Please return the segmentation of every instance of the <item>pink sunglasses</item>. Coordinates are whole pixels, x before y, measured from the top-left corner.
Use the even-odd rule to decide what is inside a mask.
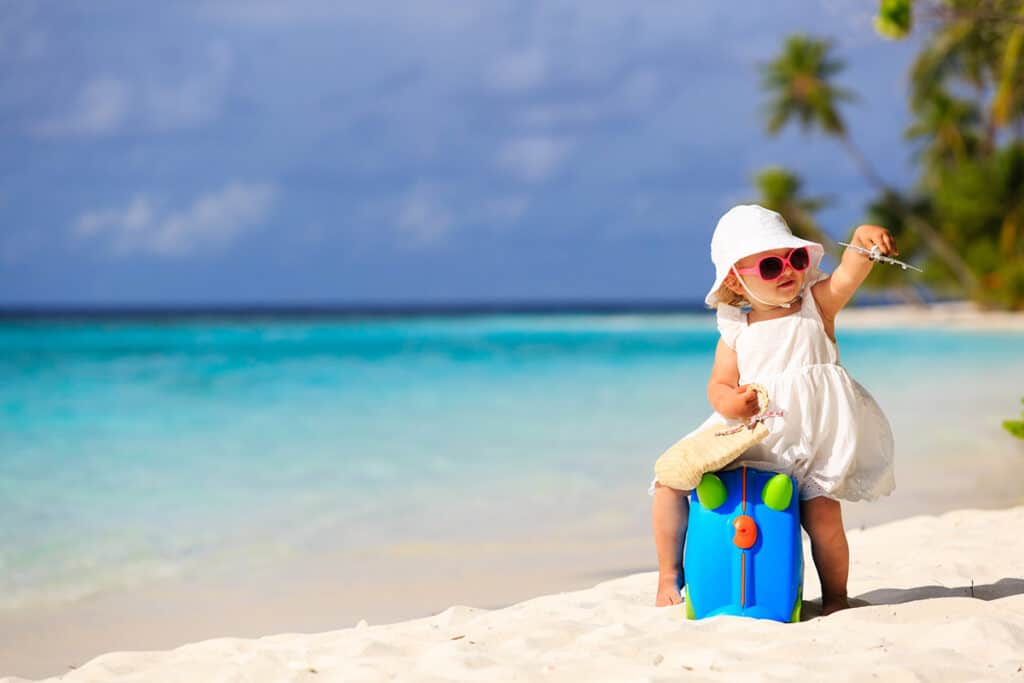
[[[784,259],[774,255],[765,256],[760,259],[756,266],[742,269],[736,268],[737,272],[741,274],[757,274],[765,281],[772,281],[778,279],[784,271],[787,264],[795,271],[801,272],[809,268],[809,255],[807,247],[793,248]]]

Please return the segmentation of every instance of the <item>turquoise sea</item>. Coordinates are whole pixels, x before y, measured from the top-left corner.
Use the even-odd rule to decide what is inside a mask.
[[[646,492],[654,459],[662,449],[709,415],[705,391],[717,337],[712,314],[615,314],[287,317],[120,319],[6,319],[0,326],[0,611],[70,603],[85,597],[166,580],[273,568],[386,546],[519,542],[565,538],[648,543],[649,501]],[[893,424],[898,454],[897,495],[876,504],[851,506],[847,524],[949,508],[1017,504],[1024,451],[998,424],[1019,414],[1024,388],[1024,334],[933,329],[846,330],[839,325],[840,360],[880,403]],[[648,554],[608,563],[635,569],[654,568],[653,546]]]

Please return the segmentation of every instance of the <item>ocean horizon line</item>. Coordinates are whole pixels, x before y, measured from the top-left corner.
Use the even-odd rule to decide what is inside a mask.
[[[521,299],[489,301],[478,300],[359,302],[210,303],[194,302],[164,303],[31,304],[0,304],[0,321],[32,319],[149,319],[256,318],[260,317],[305,318],[416,317],[431,316],[457,317],[487,315],[549,315],[628,314],[632,313],[659,314],[699,313],[709,311],[702,300],[640,299]],[[879,294],[853,305],[885,306],[898,305],[905,302]],[[929,298],[925,303],[940,303],[960,300],[956,299]]]

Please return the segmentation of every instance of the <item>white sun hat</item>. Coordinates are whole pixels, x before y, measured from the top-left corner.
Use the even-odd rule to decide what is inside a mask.
[[[704,301],[710,307],[714,307],[718,301],[718,291],[735,263],[746,256],[773,249],[807,247],[810,258],[810,264],[804,280],[804,288],[826,277],[818,268],[825,251],[821,244],[796,237],[780,214],[756,204],[734,206],[718,220],[711,242],[711,259],[716,268],[716,279]]]

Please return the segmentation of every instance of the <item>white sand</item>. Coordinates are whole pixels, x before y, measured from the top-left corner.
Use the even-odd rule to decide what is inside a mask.
[[[918,305],[862,306],[849,306],[840,311],[837,317],[837,327],[866,328],[937,327],[992,331],[1024,331],[1024,312],[991,311],[985,310],[970,302],[960,301]]]
[[[366,625],[318,634],[284,634],[256,639],[218,638],[159,652],[122,652],[103,655],[53,681],[226,681],[543,680],[587,681],[694,680],[867,680],[1024,680],[1024,542],[1024,506],[1002,511],[956,511],[937,517],[916,517],[849,534],[852,561],[849,591],[867,605],[823,618],[813,618],[817,604],[805,603],[805,623],[792,625],[730,617],[691,622],[684,619],[682,606],[653,608],[655,573],[634,574],[582,591],[543,596],[496,611],[455,606],[435,616],[388,625]],[[812,600],[820,594],[807,550],[805,596]],[[3,678],[0,683],[12,683],[26,679]]]

